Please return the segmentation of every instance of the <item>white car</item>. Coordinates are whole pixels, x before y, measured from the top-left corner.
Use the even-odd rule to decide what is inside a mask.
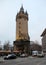
[[[37,56],[38,51],[32,51],[32,56]]]
[[[45,56],[43,52],[39,53],[37,53],[37,57],[44,57]]]
[[[26,54],[21,54],[20,57],[28,57],[28,55]]]

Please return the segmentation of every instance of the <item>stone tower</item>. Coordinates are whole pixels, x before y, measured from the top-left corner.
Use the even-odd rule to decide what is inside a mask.
[[[20,40],[20,39],[24,40],[28,40],[29,39],[28,32],[28,16],[27,12],[24,12],[23,5],[20,9],[19,13],[17,13],[16,18],[16,40]]]
[[[29,40],[28,29],[28,15],[27,10],[25,13],[24,10],[23,5],[20,9],[19,13],[17,13],[16,18],[16,41],[14,41],[14,50],[17,51],[22,51],[20,52],[24,51],[22,52],[29,50],[30,38]]]

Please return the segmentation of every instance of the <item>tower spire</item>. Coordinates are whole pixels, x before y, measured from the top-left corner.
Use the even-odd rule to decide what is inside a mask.
[[[20,12],[24,12],[23,4],[20,9]]]

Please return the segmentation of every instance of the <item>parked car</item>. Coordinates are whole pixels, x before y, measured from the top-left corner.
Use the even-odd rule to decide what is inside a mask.
[[[8,55],[3,58],[8,60],[9,59],[16,59],[16,55],[14,54],[8,54]]]
[[[39,53],[37,53],[37,57],[44,57],[45,56],[43,52]]]
[[[34,56],[32,57],[37,56],[38,51],[32,51],[32,56]]]
[[[28,54],[21,54],[20,57],[28,57]]]

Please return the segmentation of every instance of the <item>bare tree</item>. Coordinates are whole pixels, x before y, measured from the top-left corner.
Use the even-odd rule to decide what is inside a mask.
[[[13,51],[13,47],[10,43],[10,41],[5,41],[5,42],[3,46],[3,50],[9,51],[7,50]]]
[[[0,50],[2,50],[2,45],[0,40]]]
[[[9,50],[10,44],[9,45],[10,42],[9,41],[5,41],[4,45],[3,46],[4,51],[5,50]]]

